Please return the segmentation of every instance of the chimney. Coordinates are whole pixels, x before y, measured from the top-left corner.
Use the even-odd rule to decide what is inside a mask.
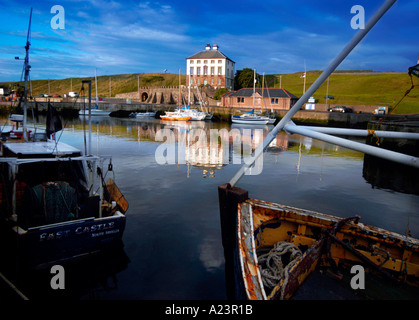
[[[214,44],[213,46],[213,50],[218,51],[218,47],[219,48],[217,44]]]
[[[207,44],[205,48],[207,52],[208,51],[211,49],[211,45],[209,44]]]

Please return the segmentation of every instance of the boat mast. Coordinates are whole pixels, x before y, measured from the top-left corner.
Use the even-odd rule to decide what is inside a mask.
[[[182,100],[181,93],[181,69],[179,66],[179,110],[181,107]]]
[[[191,103],[191,94],[190,87],[191,83],[190,79],[190,75],[189,73],[188,84],[188,104],[190,107]]]
[[[256,69],[254,69],[254,74],[253,89],[253,110],[255,106],[255,92],[256,76]]]
[[[96,67],[95,70],[95,81],[96,97],[96,106],[98,106],[98,95],[97,82],[97,78]]]
[[[292,118],[302,106],[313,94],[330,75],[359,43],[396,1],[397,0],[386,0],[385,2],[367,23],[364,29],[360,29],[353,38],[336,57],[309,88],[300,98],[281,120],[266,137],[261,144],[257,147],[250,163],[244,164],[230,181],[230,185],[234,187],[240,179],[262,154],[264,151],[282,129],[290,122]]]
[[[23,137],[26,142],[28,140],[27,131],[27,118],[27,96],[28,86],[29,74],[31,66],[29,64],[29,50],[30,44],[29,40],[30,36],[31,21],[32,13],[32,9],[31,7],[29,23],[28,29],[26,47],[25,45],[26,54],[24,64],[24,106],[23,127]]]

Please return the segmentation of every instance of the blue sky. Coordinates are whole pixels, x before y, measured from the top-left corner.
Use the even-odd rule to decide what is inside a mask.
[[[206,44],[218,44],[222,52],[236,62],[236,70],[255,67],[259,73],[286,73],[303,71],[305,62],[308,70],[323,70],[357,32],[351,28],[351,6],[363,5],[366,22],[385,0],[338,0],[295,0],[291,1],[271,0],[225,0],[193,1],[189,0],[127,1],[96,0],[38,1],[0,0],[0,81],[20,81],[23,62],[14,60],[15,55],[23,58],[30,8],[33,7],[31,48],[30,53],[31,79],[54,79],[93,76],[96,68],[99,75],[152,72],[162,72],[177,73],[180,66],[182,74],[186,73],[186,58],[204,49]],[[419,23],[417,17],[419,10],[419,0],[399,0],[343,63],[338,69],[345,70],[371,69],[377,71],[405,71],[417,61],[419,50]],[[55,14],[50,12],[53,5],[61,5],[65,11],[65,29],[52,29],[50,22]]]

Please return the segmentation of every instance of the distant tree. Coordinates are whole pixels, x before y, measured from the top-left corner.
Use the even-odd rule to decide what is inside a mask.
[[[253,87],[254,71],[254,70],[249,68],[245,68],[242,70],[238,70],[236,73],[234,80],[235,86],[235,90],[238,90],[242,88],[249,87]],[[260,75],[256,73],[256,80],[258,80],[260,76]]]
[[[214,96],[215,101],[216,100],[219,100],[222,95],[230,91],[226,88],[219,88],[216,92]]]

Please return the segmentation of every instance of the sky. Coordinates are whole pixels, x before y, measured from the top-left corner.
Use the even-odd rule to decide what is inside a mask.
[[[27,32],[31,7],[33,8],[30,52],[31,80],[44,79],[57,79],[94,76],[96,68],[98,76],[129,73],[169,72],[177,74],[180,66],[182,74],[186,74],[186,58],[205,49],[206,44],[217,44],[220,51],[236,63],[236,70],[247,68],[256,68],[258,73],[275,74],[299,72],[305,70],[323,70],[355,35],[357,31],[350,22],[363,23],[359,11],[351,14],[351,8],[356,5],[362,6],[366,23],[384,2],[384,0],[288,0],[193,0],[125,1],[99,0],[81,1],[77,0],[47,1],[0,0],[0,81],[20,81],[22,74],[23,60],[15,60],[16,55],[24,59]],[[342,70],[406,71],[417,63],[419,51],[419,0],[398,0],[371,31],[338,68]],[[50,12],[54,5],[62,5],[64,20],[57,20],[57,11]],[[57,28],[56,22],[62,22],[63,29]]]

